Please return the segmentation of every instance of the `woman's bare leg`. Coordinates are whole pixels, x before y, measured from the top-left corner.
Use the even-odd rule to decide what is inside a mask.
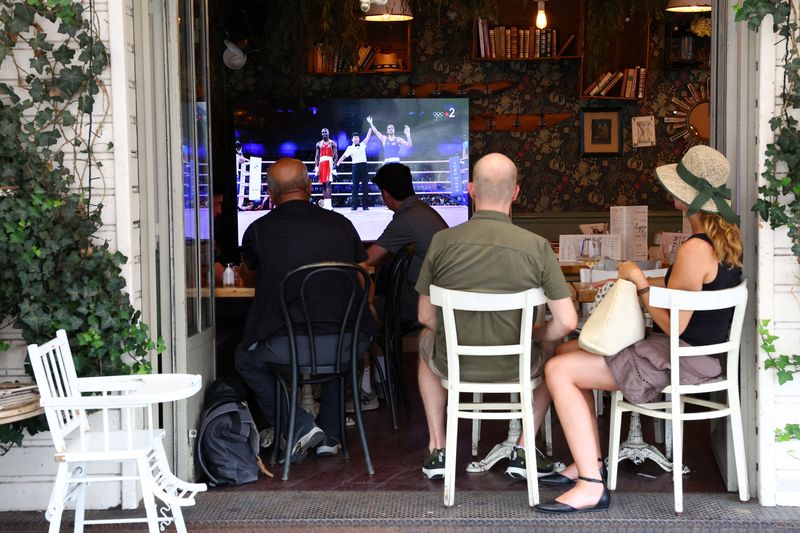
[[[600,456],[599,433],[596,422],[592,392],[595,389],[615,391],[618,387],[603,357],[580,350],[576,350],[553,358],[545,366],[545,377],[579,476],[595,479],[600,479],[599,465],[597,460]],[[604,489],[604,485],[577,480],[576,486],[558,497],[556,501],[578,508],[593,506],[599,501]]]

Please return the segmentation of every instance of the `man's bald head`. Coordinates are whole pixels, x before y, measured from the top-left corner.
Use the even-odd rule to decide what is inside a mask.
[[[491,153],[478,160],[473,169],[472,192],[476,205],[493,206],[510,206],[516,195],[518,175],[516,165],[507,157],[498,153]]]
[[[268,168],[267,181],[270,196],[274,202],[281,203],[281,197],[285,196],[289,193],[297,193],[303,192],[308,200],[309,184],[309,179],[307,170],[305,166],[300,160],[289,158],[281,158]],[[286,199],[295,199],[296,195],[291,194],[291,198]]]

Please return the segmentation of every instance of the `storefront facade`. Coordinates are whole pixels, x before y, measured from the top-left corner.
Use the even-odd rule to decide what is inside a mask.
[[[132,303],[167,342],[159,364],[160,371],[201,373],[208,384],[214,377],[214,302],[198,289],[209,286],[207,267],[211,260],[209,204],[213,147],[210,113],[204,113],[209,101],[208,63],[221,58],[209,56],[206,4],[200,0],[185,0],[146,4],[133,1],[82,2],[95,11],[100,36],[110,52],[110,65],[104,78],[110,112],[105,119],[105,133],[114,144],[105,156],[103,231],[99,236],[129,258],[123,271]],[[752,489],[762,505],[800,505],[800,461],[793,456],[792,443],[776,443],[772,429],[793,421],[800,399],[800,384],[778,386],[774,374],[763,370],[765,355],[759,349],[754,319],[771,318],[783,354],[800,345],[800,269],[785,230],[773,231],[748,210],[755,201],[757,178],[763,167],[763,154],[772,137],[768,121],[775,113],[782,80],[776,36],[768,31],[754,32],[716,11],[715,24],[717,37],[715,82],[712,87],[716,105],[712,112],[716,144],[731,160],[736,177],[735,200],[743,220],[744,242],[754,242],[745,258],[745,270],[751,282],[749,330],[742,346],[742,392]],[[55,469],[52,459],[52,444],[46,434],[38,434],[0,458],[0,510],[36,510],[45,509]],[[202,395],[162,413],[176,472],[185,479],[192,475],[193,438]],[[7,380],[28,379],[23,368],[26,347],[16,333],[5,329],[0,334],[12,347],[0,356],[0,371]],[[89,495],[90,507],[136,506],[136,488],[120,485],[98,489]],[[7,63],[0,64],[0,77],[8,82],[12,71]],[[718,2],[730,14],[734,0]]]

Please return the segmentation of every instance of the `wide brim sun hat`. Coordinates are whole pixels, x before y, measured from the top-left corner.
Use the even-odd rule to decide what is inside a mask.
[[[731,222],[738,222],[738,217],[731,207],[731,194],[727,184],[730,174],[730,165],[726,157],[718,151],[705,145],[698,145],[689,149],[677,164],[663,165],[656,168],[656,175],[665,189],[677,199],[691,208],[687,211],[690,215],[698,211],[719,214]]]

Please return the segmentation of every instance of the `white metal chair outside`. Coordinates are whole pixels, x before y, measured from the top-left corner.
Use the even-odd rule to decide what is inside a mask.
[[[174,476],[170,470],[162,443],[164,431],[153,427],[153,404],[187,397],[199,390],[202,376],[175,375],[121,376],[77,378],[67,336],[64,330],[59,330],[55,338],[41,345],[30,344],[28,351],[56,452],[57,473],[46,515],[51,533],[57,533],[66,503],[75,499],[75,532],[82,532],[85,524],[147,522],[151,533],[157,532],[173,522],[180,533],[187,531],[180,507],[194,505],[195,493],[206,490],[206,484],[187,483]],[[85,493],[87,483],[138,480],[140,484],[147,516],[143,518],[84,520]],[[88,463],[135,463],[136,475],[88,475]],[[89,426],[88,411],[101,411],[102,423],[98,430]],[[121,429],[112,429],[112,412],[118,412]],[[158,515],[154,496],[167,504],[161,508],[162,517]],[[142,418],[146,429],[135,429],[137,418]]]
[[[749,498],[749,492],[739,394],[739,356],[740,340],[748,293],[745,280],[737,287],[715,291],[684,291],[653,287],[650,292],[650,305],[670,310],[670,343],[671,385],[666,387],[662,392],[671,395],[670,401],[656,401],[643,404],[634,404],[627,402],[619,391],[613,393],[611,405],[608,488],[612,490],[616,488],[622,413],[628,411],[672,421],[673,473],[675,513],[683,512],[682,470],[683,462],[683,422],[687,420],[698,420],[730,416],[740,500],[746,502]],[[717,310],[735,308],[727,341],[707,346],[679,347],[679,311],[684,310]],[[726,373],[720,380],[698,385],[679,385],[679,357],[720,354],[727,353]],[[727,391],[728,400],[725,404],[688,396],[712,391]],[[687,403],[705,408],[702,412],[685,413],[684,408]]]
[[[490,294],[451,290],[432,285],[429,290],[432,304],[442,307],[446,340],[448,365],[448,379],[443,379],[442,384],[448,391],[444,488],[444,504],[451,507],[454,502],[458,419],[522,419],[522,428],[526,437],[526,464],[529,505],[533,506],[539,502],[534,431],[532,390],[541,382],[541,378],[532,379],[530,366],[534,315],[534,307],[547,302],[543,290],[539,288],[511,294]],[[460,344],[457,336],[455,310],[493,312],[521,309],[519,343],[511,345],[469,346]],[[460,357],[504,356],[519,355],[519,380],[503,382],[472,382],[460,381]],[[521,401],[490,403],[462,403],[459,398],[461,392],[472,393],[498,393],[519,394]]]

